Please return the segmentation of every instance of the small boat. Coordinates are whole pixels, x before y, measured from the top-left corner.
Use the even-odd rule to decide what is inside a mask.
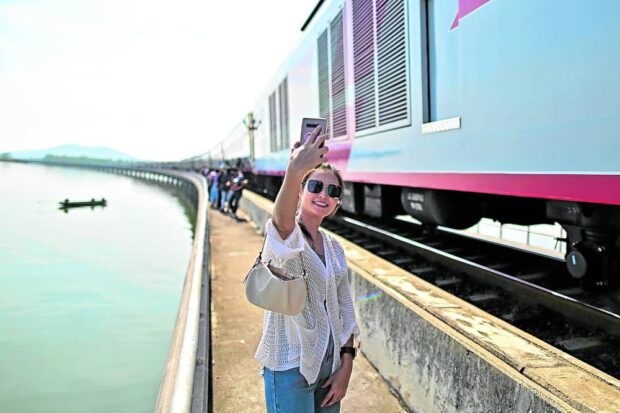
[[[69,201],[67,198],[63,201],[59,202],[60,206],[60,209],[65,209],[79,207],[83,207],[92,206],[90,207],[99,206],[106,206],[107,202],[104,197],[100,200],[96,200],[93,198],[89,201]]]

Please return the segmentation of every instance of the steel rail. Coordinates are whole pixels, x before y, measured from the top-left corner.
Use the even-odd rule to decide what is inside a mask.
[[[600,328],[610,334],[620,337],[620,315],[611,312],[579,301],[573,298],[520,279],[516,277],[440,250],[349,217],[340,217],[335,221],[340,221],[345,225],[372,237],[377,238],[393,246],[399,247],[417,254],[429,262],[441,265],[450,270],[466,274],[482,283],[493,285],[509,293],[516,295],[520,300],[532,304],[539,304],[576,322],[591,328],[592,326]]]

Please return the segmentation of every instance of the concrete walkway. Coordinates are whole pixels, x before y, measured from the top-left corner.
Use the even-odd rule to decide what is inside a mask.
[[[262,378],[258,374],[260,366],[254,358],[254,353],[260,339],[262,330],[262,310],[246,302],[242,280],[253,263],[261,246],[262,238],[254,227],[248,223],[238,223],[216,211],[211,210],[209,216],[211,240],[212,284],[212,310],[213,405],[215,413],[226,412],[242,413],[249,412],[265,412],[264,392]],[[383,380],[361,353],[355,360],[353,373],[347,394],[342,403],[341,412],[407,412]]]

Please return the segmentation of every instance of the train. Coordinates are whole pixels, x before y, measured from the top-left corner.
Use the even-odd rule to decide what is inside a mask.
[[[527,225],[558,222],[567,232],[566,262],[568,273],[589,288],[617,288],[620,278],[620,47],[620,2],[609,0],[586,2],[575,0],[319,0],[302,28],[301,38],[264,88],[254,107],[239,115],[244,120],[202,157],[211,166],[228,164],[243,167],[250,173],[253,188],[273,196],[280,186],[293,142],[299,139],[299,128],[303,117],[324,117],[329,121],[328,161],[340,169],[346,181],[342,208],[349,213],[385,218],[406,213],[427,225],[460,229],[470,227],[484,217],[504,223]]]

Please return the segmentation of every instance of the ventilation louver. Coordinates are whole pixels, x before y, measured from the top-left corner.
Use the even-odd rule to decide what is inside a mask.
[[[346,136],[347,130],[345,80],[344,36],[343,13],[342,9],[330,23],[328,28],[321,33],[317,40],[319,107],[320,116],[328,119],[330,126],[330,137]]]
[[[279,145],[278,149],[282,150],[288,148],[289,144],[289,119],[288,96],[288,85],[287,78],[285,78],[280,84],[278,88],[279,115],[280,131],[280,138]]]
[[[374,70],[374,27],[373,4],[373,0],[355,0],[352,2],[353,12],[353,44],[355,95],[355,105],[356,131],[364,130],[376,126],[376,92]]]
[[[341,10],[330,24],[331,44],[331,75],[332,119],[331,128],[333,137],[345,136],[347,132],[346,115],[345,84],[344,50],[343,35],[343,13]]]
[[[328,39],[328,33],[327,28],[319,37],[317,41],[318,62],[319,102],[319,109],[320,117],[325,118],[329,117],[330,109],[329,75],[329,62]]]
[[[409,119],[405,4],[404,0],[353,0],[353,43],[356,131],[362,131]]]
[[[404,1],[384,0],[377,0],[376,6],[378,74],[379,126],[407,118],[407,83],[406,60],[405,17],[405,8]]]
[[[270,140],[270,151],[273,152],[277,150],[277,131],[276,108],[276,95],[274,91],[269,97],[269,106]]]

